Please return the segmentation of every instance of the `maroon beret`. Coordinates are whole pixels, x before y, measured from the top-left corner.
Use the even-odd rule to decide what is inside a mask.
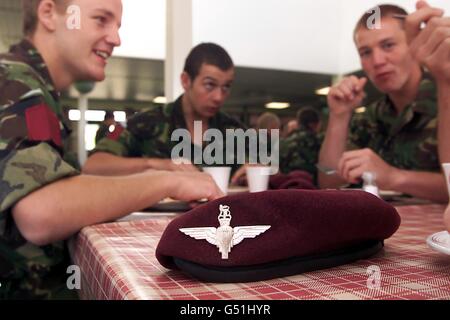
[[[201,280],[212,282],[240,282],[255,281],[291,275],[313,270],[336,266],[371,256],[383,247],[383,240],[389,238],[400,226],[400,217],[393,207],[377,197],[362,191],[312,190],[277,190],[250,194],[237,194],[216,200],[196,208],[172,221],[165,230],[156,250],[156,257],[163,266],[170,269],[180,269]]]

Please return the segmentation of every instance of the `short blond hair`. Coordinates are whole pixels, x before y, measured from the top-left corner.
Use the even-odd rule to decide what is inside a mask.
[[[377,6],[380,12],[380,18],[382,19],[395,16],[396,15],[405,16],[409,13],[403,8],[396,5],[388,4],[382,4]],[[353,34],[354,38],[355,38],[357,32],[361,29],[369,29],[368,24],[369,18],[370,20],[373,14],[373,11],[376,7],[369,10],[362,15],[358,21],[355,27]],[[401,27],[404,28],[404,23],[402,19],[397,19]]]
[[[30,36],[34,34],[36,30],[38,22],[38,16],[37,14],[38,8],[42,0],[22,0],[23,22],[23,34],[26,36]],[[57,5],[59,12],[64,12],[66,7],[69,0],[51,0]]]

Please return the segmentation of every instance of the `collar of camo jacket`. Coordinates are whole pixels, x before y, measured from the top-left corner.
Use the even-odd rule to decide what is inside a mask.
[[[48,90],[51,94],[55,100],[59,100],[59,93],[55,89],[47,66],[42,57],[38,51],[31,42],[25,39],[24,38],[21,42],[15,45],[11,46],[9,52],[19,59],[32,67],[38,74],[38,75],[43,81],[45,83]]]

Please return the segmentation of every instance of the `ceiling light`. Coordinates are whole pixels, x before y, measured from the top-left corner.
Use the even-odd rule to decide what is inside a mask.
[[[272,103],[268,103],[265,105],[267,109],[278,109],[276,110],[286,109],[290,107],[290,103],[284,102],[270,102]]]
[[[86,121],[98,122],[102,122],[104,119],[105,115],[105,111],[95,110],[89,110],[85,112],[85,117]],[[74,121],[80,121],[81,117],[81,113],[80,110],[70,110],[69,113],[69,120]]]
[[[316,90],[316,94],[319,95],[326,95],[324,96],[328,95],[329,92],[331,88],[329,87],[326,87]]]
[[[124,111],[115,111],[114,114],[115,121],[120,122],[126,122],[127,118],[126,120],[126,112]]]
[[[69,116],[69,120],[74,121],[80,121],[81,115],[81,114],[79,110],[70,110],[68,116]]]
[[[163,96],[159,96],[153,99],[153,101],[154,103],[159,104],[166,104],[167,102],[167,98]]]
[[[360,107],[356,109],[355,108],[355,113],[364,113],[366,111],[366,107],[362,106]]]
[[[104,120],[105,114],[107,112],[100,110],[88,110],[85,114],[86,121],[91,122],[101,122]],[[74,110],[69,110],[69,120],[74,121],[80,121],[81,115],[81,114],[80,110],[78,110],[72,109]],[[115,111],[114,114],[115,121],[120,122],[125,122],[126,120],[126,113],[123,111]]]

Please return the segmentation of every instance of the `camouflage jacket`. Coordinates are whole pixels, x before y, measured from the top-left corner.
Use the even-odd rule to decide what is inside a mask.
[[[180,141],[171,141],[172,133],[177,129],[186,129],[187,127],[182,109],[182,96],[174,102],[166,105],[146,109],[130,118],[127,125],[127,129],[118,127],[104,139],[100,140],[93,152],[104,152],[123,157],[141,157],[171,159],[172,150]],[[226,134],[226,129],[241,129],[246,130],[245,126],[224,113],[220,112],[209,120],[209,129],[219,129],[225,140]],[[198,146],[191,143],[191,162],[205,165],[204,161],[195,156],[202,154],[208,144],[204,144],[200,151]],[[234,154],[233,169],[239,168]],[[226,156],[226,147],[224,143],[223,148],[223,155]],[[222,165],[220,162],[215,164]]]
[[[61,108],[58,102],[58,95],[54,88],[47,68],[37,50],[27,41],[23,41],[11,48],[9,53],[0,55],[0,284],[0,299],[52,298],[54,293],[62,287],[65,274],[64,266],[67,262],[67,252],[63,243],[57,243],[43,247],[39,247],[27,242],[19,232],[12,215],[12,207],[20,200],[37,189],[60,179],[78,174],[77,170],[64,161],[62,157],[65,151],[65,140],[70,133],[63,121]]]
[[[389,164],[400,169],[419,171],[438,172],[440,168],[437,146],[437,101],[435,84],[426,74],[420,85],[416,100],[405,108],[402,113],[398,115],[393,104],[387,96],[370,105],[364,114],[355,114],[352,120],[349,137],[349,149],[370,148]]]
[[[289,136],[280,141],[280,171],[287,174],[288,173],[295,170],[302,170],[311,173],[316,181],[317,175],[316,163],[318,162],[318,157],[323,139],[323,134],[318,134],[310,130],[300,128],[296,130]]]

